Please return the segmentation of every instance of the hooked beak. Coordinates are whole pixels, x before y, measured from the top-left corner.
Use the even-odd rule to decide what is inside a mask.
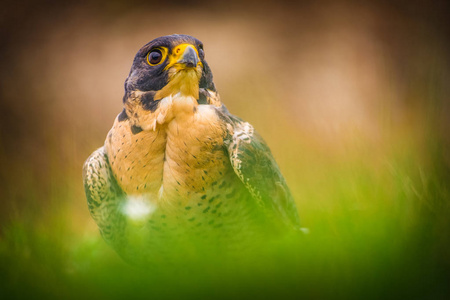
[[[199,59],[197,53],[193,47],[189,45],[185,48],[183,53],[177,62],[178,63],[183,64],[188,68],[195,68],[197,65],[199,61]]]
[[[200,61],[198,53],[195,47],[191,44],[182,44],[177,46],[173,49],[172,53],[169,58],[169,62],[165,69],[168,69],[174,67],[178,70],[185,69],[197,68],[198,65],[202,65],[201,61]]]

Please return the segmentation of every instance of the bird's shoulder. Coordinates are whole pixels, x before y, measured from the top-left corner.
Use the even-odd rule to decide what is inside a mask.
[[[227,124],[228,132],[224,143],[226,144],[230,162],[234,171],[250,193],[255,201],[267,212],[285,224],[292,228],[299,228],[299,219],[296,205],[285,179],[269,147],[265,141],[249,122],[247,122],[240,118],[229,113],[225,106],[223,106],[217,109],[219,117]]]

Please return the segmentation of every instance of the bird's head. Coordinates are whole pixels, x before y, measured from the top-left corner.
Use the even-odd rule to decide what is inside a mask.
[[[175,95],[179,93],[184,96],[191,96],[199,100],[199,90],[204,89],[215,91],[211,70],[205,60],[205,56],[202,42],[192,36],[176,34],[157,38],[148,43],[141,48],[136,55],[133,62],[130,73],[125,82],[125,92],[124,103],[131,94],[138,92],[151,92],[152,101],[157,101],[171,95]]]

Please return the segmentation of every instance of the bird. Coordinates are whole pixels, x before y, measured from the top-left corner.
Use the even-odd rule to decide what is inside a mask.
[[[156,38],[145,45],[137,52],[124,86],[123,109],[117,116],[103,146],[93,152],[83,165],[83,179],[88,208],[103,237],[126,261],[141,261],[156,257],[162,257],[173,249],[180,249],[197,241],[202,241],[207,245],[217,245],[221,249],[236,248],[255,237],[266,239],[268,235],[277,235],[281,232],[299,230],[300,222],[296,204],[284,178],[267,144],[251,124],[231,114],[222,102],[214,84],[212,72],[205,59],[205,51],[202,41],[188,35],[175,34]]]

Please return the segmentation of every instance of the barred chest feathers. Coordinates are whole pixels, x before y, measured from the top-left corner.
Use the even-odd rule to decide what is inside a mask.
[[[219,117],[214,106],[210,105],[198,105],[194,97],[177,95],[166,97],[161,101],[157,110],[152,112],[135,107],[133,111],[134,118],[121,121],[117,118],[106,140],[105,145],[110,165],[120,187],[129,195],[144,195],[160,204],[175,204],[169,202],[178,201],[188,205],[190,199],[205,198],[222,190],[230,183],[232,187],[238,180],[231,166],[223,143],[227,129]],[[137,132],[132,129],[133,125],[143,129]]]

